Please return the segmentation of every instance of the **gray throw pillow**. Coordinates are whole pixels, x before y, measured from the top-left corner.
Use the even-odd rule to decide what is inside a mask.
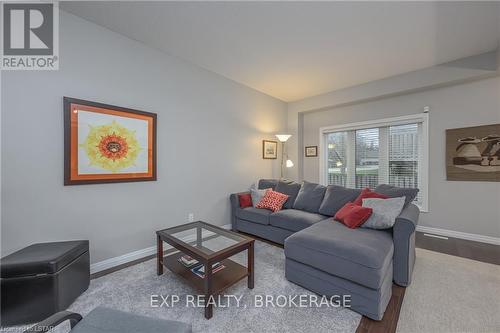
[[[255,206],[260,202],[262,198],[266,193],[268,189],[257,189],[257,185],[253,184],[250,189],[251,199],[252,197],[252,203],[253,207],[257,207]]]
[[[387,184],[382,184],[375,187],[375,192],[386,195],[390,198],[402,197],[403,195],[405,198],[405,208],[409,204],[414,201],[419,191],[419,188],[403,188],[394,186]]]
[[[294,204],[292,208],[310,212],[317,213],[320,206],[323,200],[324,195],[326,190],[325,186],[317,184],[304,181],[301,187]]]
[[[353,189],[335,185],[329,185],[326,190],[323,200],[319,208],[319,213],[325,215],[330,216],[334,216],[339,209],[343,207],[346,203],[354,201],[362,191],[359,189]]]
[[[296,198],[299,191],[301,187],[301,184],[292,181],[284,180],[280,180],[277,185],[275,189],[275,191],[285,194],[289,196],[287,200],[283,206],[283,208],[288,209],[293,207]]]
[[[258,189],[266,189],[270,188],[274,190],[276,188],[278,181],[279,180],[273,179],[260,179],[258,183]]]
[[[372,208],[373,212],[372,214],[365,223],[361,225],[362,228],[381,229],[388,229],[393,227],[396,219],[401,212],[404,206],[405,200],[405,196],[397,198],[382,199],[376,198],[369,198],[363,199],[363,203],[362,206],[365,207]]]

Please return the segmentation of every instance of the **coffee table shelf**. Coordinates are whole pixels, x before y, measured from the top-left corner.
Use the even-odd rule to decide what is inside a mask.
[[[213,274],[212,295],[220,294],[224,290],[248,276],[247,268],[229,259],[225,259],[219,262],[226,267],[225,268]],[[182,264],[177,260],[184,254],[181,252],[176,252],[163,258],[163,262],[164,266],[174,273],[180,276],[186,280],[188,284],[198,291],[204,293],[204,279],[193,273],[191,269]]]

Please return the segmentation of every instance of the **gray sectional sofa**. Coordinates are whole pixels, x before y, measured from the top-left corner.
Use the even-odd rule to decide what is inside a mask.
[[[240,209],[238,193],[230,195],[232,211],[232,229],[260,237],[284,245],[286,261],[285,266],[285,274],[287,279],[318,294],[327,296],[340,295],[350,295],[352,309],[372,319],[381,320],[392,294],[392,282],[404,287],[410,284],[415,258],[415,231],[419,215],[419,209],[409,201],[396,220],[393,229],[377,230],[362,228],[350,229],[332,218],[345,203],[352,201],[360,194],[361,190],[332,185],[327,187],[309,183],[299,184],[291,182],[268,179],[261,179],[258,185],[259,189],[271,188],[290,196],[282,210],[274,213],[268,210],[251,207]],[[376,191],[391,196],[391,187],[382,184]]]

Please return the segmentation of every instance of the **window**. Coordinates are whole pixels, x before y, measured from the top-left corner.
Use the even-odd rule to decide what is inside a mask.
[[[322,183],[327,185],[331,184],[357,188],[374,188],[379,184],[385,183],[400,187],[418,187],[420,191],[415,202],[423,211],[427,211],[427,141],[427,113],[410,116],[386,119],[376,121],[321,128],[320,166]]]
[[[347,177],[345,160],[346,162],[346,153],[347,137],[346,132],[336,132],[328,135],[328,184],[336,184],[346,186]]]
[[[379,128],[373,128],[369,129],[355,130],[355,188],[364,188],[366,187],[373,188],[377,186],[379,182],[379,157],[380,153],[379,136]]]

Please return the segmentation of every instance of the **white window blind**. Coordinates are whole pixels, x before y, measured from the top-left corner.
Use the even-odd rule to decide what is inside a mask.
[[[373,128],[369,129],[355,130],[355,154],[356,158],[355,165],[355,188],[373,188],[377,186],[379,182],[379,161],[380,157],[379,136],[379,128]]]
[[[427,210],[427,172],[426,168],[427,150],[427,115],[418,117],[418,115],[407,119],[398,118],[348,125],[344,125],[339,128],[321,128],[322,142],[327,148],[320,151],[327,156],[321,159],[325,165],[321,165],[323,183],[358,188],[369,188],[374,189],[377,185],[385,183],[403,188],[419,188],[420,192],[414,202],[424,210]]]
[[[413,124],[394,126],[389,127],[389,184],[395,186],[402,187],[419,188],[419,163],[420,159],[419,154],[419,128],[422,124]],[[421,200],[420,193],[417,197],[417,202]]]

